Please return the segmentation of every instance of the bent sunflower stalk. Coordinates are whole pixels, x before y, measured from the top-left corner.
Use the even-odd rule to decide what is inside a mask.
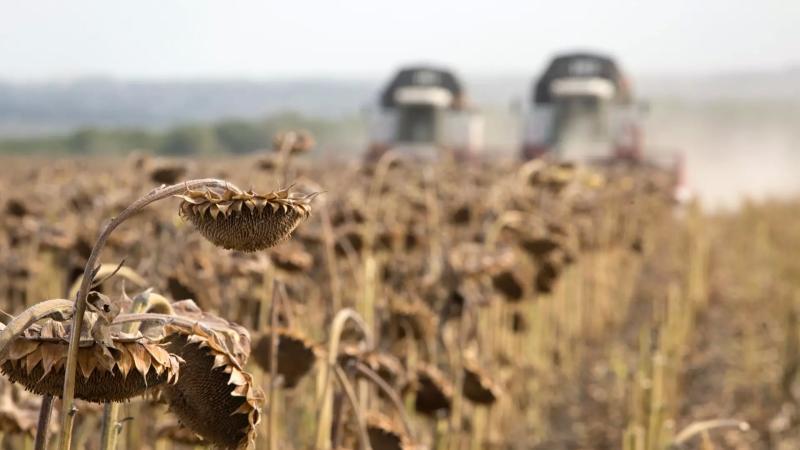
[[[75,411],[73,407],[78,349],[84,315],[86,311],[87,298],[99,255],[111,234],[118,226],[150,204],[176,195],[183,199],[180,209],[182,216],[190,220],[203,236],[217,246],[245,251],[254,251],[274,245],[287,237],[301,221],[308,217],[310,210],[308,204],[317,194],[300,197],[291,195],[288,189],[264,195],[243,191],[227,181],[216,179],[198,179],[158,188],[135,201],[105,225],[93,247],[85,267],[75,303],[62,397],[62,412],[59,449],[69,450]]]
[[[72,319],[72,325],[65,371],[65,375],[62,398],[61,423],[59,446],[59,450],[69,450],[71,446],[72,429],[75,415],[74,404],[74,397],[78,350],[83,320],[87,307],[87,298],[92,281],[92,276],[100,254],[113,231],[128,219],[152,203],[195,189],[215,187],[220,188],[226,188],[230,183],[217,179],[198,179],[156,189],[135,201],[105,225],[99,235],[95,243],[85,266],[80,286],[74,302],[74,311]]]

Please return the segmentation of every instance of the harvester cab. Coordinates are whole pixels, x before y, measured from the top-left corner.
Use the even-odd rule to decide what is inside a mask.
[[[450,154],[459,159],[471,157],[481,150],[483,138],[483,120],[479,113],[469,108],[462,84],[452,72],[438,68],[422,66],[401,69],[383,90],[377,108],[370,109],[368,116],[370,142],[366,159],[374,160],[391,149],[404,156],[425,159],[436,159],[445,154]]]
[[[639,167],[667,177],[672,181],[674,199],[682,203],[692,196],[686,184],[684,157],[681,153],[667,154],[660,151],[658,155],[645,153],[643,141],[641,105],[634,101],[633,94],[626,77],[611,57],[593,53],[570,53],[555,57],[533,86],[529,109],[525,113],[523,121],[523,142],[521,153],[523,159],[546,157],[596,165],[626,165]]]
[[[575,161],[583,161],[612,158],[637,161],[642,158],[642,148],[640,108],[633,101],[631,89],[614,60],[606,56],[590,53],[572,53],[558,56],[553,59],[543,74],[534,84],[528,110],[525,114],[522,157],[528,159],[549,155]]]

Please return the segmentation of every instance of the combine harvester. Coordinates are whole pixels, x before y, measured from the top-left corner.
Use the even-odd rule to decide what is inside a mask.
[[[676,201],[685,201],[690,195],[685,185],[683,159],[681,154],[667,155],[667,159],[648,153],[643,145],[642,122],[642,106],[635,101],[630,84],[613,59],[603,55],[592,53],[570,53],[555,57],[542,75],[534,84],[530,106],[523,118],[523,143],[520,156],[526,160],[544,157],[590,165],[637,167],[671,177]]]
[[[403,156],[428,160],[437,159],[446,155],[459,160],[470,159],[479,153],[483,145],[483,119],[479,113],[469,108],[463,85],[451,71],[426,65],[402,68],[383,91],[380,97],[378,108],[371,110],[368,115],[370,140],[367,161],[374,161],[390,149]]]

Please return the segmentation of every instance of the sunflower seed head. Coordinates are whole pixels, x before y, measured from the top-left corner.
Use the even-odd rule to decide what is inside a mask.
[[[182,217],[193,224],[203,236],[215,245],[228,249],[250,252],[266,249],[288,238],[296,227],[311,214],[310,203],[317,194],[304,195],[293,193],[286,189],[266,194],[258,194],[251,191],[245,192],[231,187],[223,190],[189,191],[184,195],[178,195],[182,200],[179,211]]]
[[[108,347],[99,342],[80,347],[78,355],[78,375],[76,379],[75,396],[84,400],[100,403],[124,401],[143,394],[151,388],[166,384],[174,383],[178,380],[179,358],[157,344],[143,341],[114,341],[114,347]],[[17,337],[10,345],[10,351],[0,362],[0,370],[13,382],[22,384],[25,388],[39,395],[47,394],[59,397],[63,390],[63,382],[68,346],[65,340],[34,339],[29,337]]]
[[[166,347],[183,359],[181,377],[175,385],[165,387],[162,391],[172,410],[178,417],[181,423],[208,442],[223,448],[245,448],[254,442],[261,409],[265,401],[264,393],[253,381],[252,376],[243,369],[250,351],[250,336],[245,328],[205,312],[190,300],[172,303],[174,314],[195,320],[192,326],[176,323],[167,327]]]

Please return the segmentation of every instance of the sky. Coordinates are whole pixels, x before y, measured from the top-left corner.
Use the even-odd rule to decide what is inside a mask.
[[[101,0],[0,0],[0,79],[26,81],[96,76],[153,79],[219,78],[343,78],[384,76],[403,63],[430,62],[477,74],[523,74],[537,71],[553,53],[566,49],[597,49],[615,54],[627,69],[637,74],[698,74],[780,68],[800,65],[800,0],[653,0],[625,1],[531,0],[474,2],[466,0],[288,0],[284,1],[194,0],[140,0],[128,2]]]

